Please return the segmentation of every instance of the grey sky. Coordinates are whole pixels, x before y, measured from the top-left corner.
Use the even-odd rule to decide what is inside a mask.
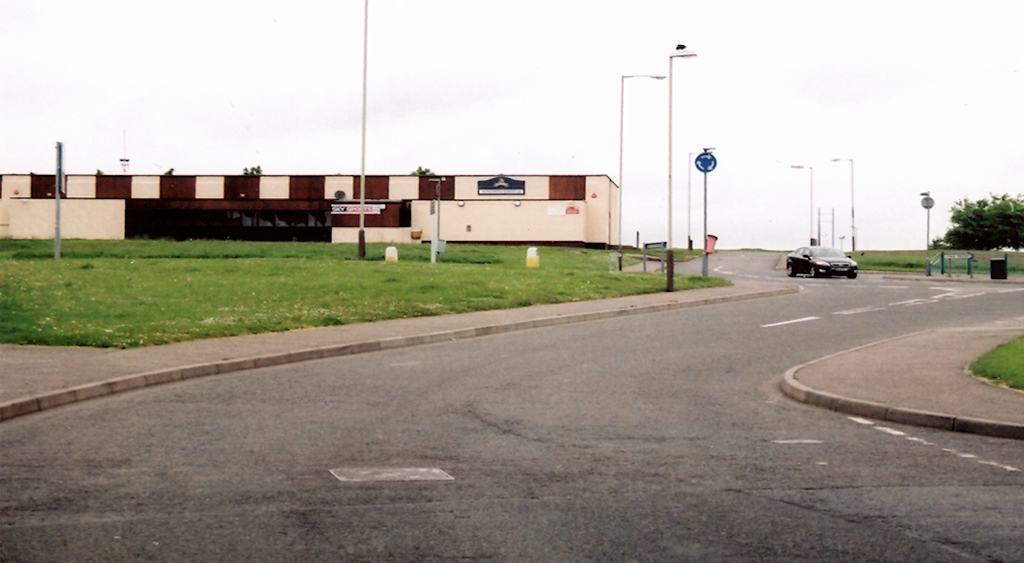
[[[1009,1],[796,2],[641,0],[617,3],[573,1],[370,0],[367,174],[405,174],[423,165],[443,174],[606,174],[618,181],[620,77],[624,74],[668,74],[668,55],[678,42],[688,44],[699,56],[674,62],[674,243],[684,247],[688,230],[687,153],[714,146],[720,165],[709,177],[709,232],[720,236],[720,246],[788,249],[805,243],[811,231],[809,174],[790,165],[814,166],[814,205],[836,216],[835,244],[850,247],[850,162],[832,163],[831,158],[854,158],[858,249],[924,248],[925,218],[918,193],[933,192],[932,234],[942,234],[955,199],[1024,193],[1024,39],[1019,32],[1019,4]],[[0,173],[52,173],[55,141],[63,141],[69,173],[118,172],[124,131],[133,174],[234,174],[257,164],[268,174],[358,174],[363,1],[61,1],[3,0],[0,11]],[[666,232],[667,82],[632,78],[626,82],[625,203],[625,242],[664,240]],[[695,239],[701,235],[701,174],[693,173],[692,230]],[[830,221],[826,215],[823,240],[831,243]]]

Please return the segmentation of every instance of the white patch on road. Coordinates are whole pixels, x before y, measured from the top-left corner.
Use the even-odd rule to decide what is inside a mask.
[[[903,432],[887,427],[875,427],[876,430],[895,436],[903,436],[907,435]]]
[[[928,303],[935,303],[936,301],[932,299],[925,299],[919,298],[905,301],[890,303],[889,306],[907,306],[918,305]]]
[[[870,420],[858,417],[848,417],[848,419],[854,422],[863,425],[867,425],[872,426],[876,423]]]
[[[772,443],[779,444],[787,445],[798,444],[820,444],[825,443],[819,440],[809,439],[792,439],[788,440],[773,440]]]
[[[338,468],[329,470],[338,480],[345,482],[369,482],[392,481],[454,481],[453,477],[440,469],[433,468]]]
[[[1005,289],[999,290],[998,294],[999,293],[1008,293],[1019,292],[1024,291],[1024,288],[1013,288],[1011,289]]]
[[[817,320],[821,317],[806,317],[798,319],[790,320],[776,323],[761,325],[761,328],[768,328],[786,325],[804,322]]]
[[[977,455],[965,452],[961,452],[951,448],[942,448],[942,451],[956,456],[962,459],[973,460],[979,464],[999,468],[1011,472],[1021,472],[1021,469],[996,462],[980,459]],[[925,446],[935,446],[936,444],[918,437],[910,436],[903,432],[888,427],[874,426],[875,429],[894,436],[901,436],[914,443]],[[869,420],[857,417],[848,417],[848,419],[859,424],[873,426],[875,423]]]
[[[832,314],[839,315],[848,315],[864,313],[880,311],[883,311],[887,309],[886,307],[880,307],[868,306],[857,309],[838,311]]]

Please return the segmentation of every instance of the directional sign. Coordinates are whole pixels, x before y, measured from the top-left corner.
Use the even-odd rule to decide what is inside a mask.
[[[717,165],[717,160],[711,153],[705,152],[697,156],[695,162],[696,168],[701,172],[706,174],[714,170]]]
[[[931,209],[934,205],[934,201],[930,196],[926,196],[922,199],[921,203],[923,208],[927,209]]]

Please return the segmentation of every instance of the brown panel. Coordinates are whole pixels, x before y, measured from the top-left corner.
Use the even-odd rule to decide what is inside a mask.
[[[96,188],[95,197],[98,199],[131,199],[132,176],[118,176],[96,175]]]
[[[173,200],[177,199],[194,200],[196,196],[196,176],[160,176],[160,198],[164,200]]]
[[[367,191],[365,199],[370,200],[387,200],[389,197],[389,176],[366,176]],[[356,200],[360,199],[360,182],[361,178],[358,176],[354,176],[353,193],[351,199]]]
[[[330,201],[326,200],[311,201],[307,200],[231,200],[209,199],[180,199],[176,200],[168,199],[137,199],[126,202],[126,208],[130,210],[220,210],[257,211],[270,210],[293,211],[325,211],[330,209]]]
[[[56,175],[31,175],[31,198],[54,198]]]
[[[224,179],[224,199],[259,199],[259,186],[260,176],[226,176]]]
[[[584,200],[586,197],[586,176],[549,176],[549,200]]]
[[[436,199],[437,182],[431,180],[436,180],[440,178],[436,176],[419,176],[419,194],[418,198],[421,200],[431,200]],[[440,199],[445,200],[455,200],[455,181],[454,177],[445,177],[441,177],[440,188],[441,190]]]
[[[365,227],[389,227],[396,228],[400,226],[401,222],[401,214],[402,204],[399,202],[388,202],[381,214],[364,214]],[[349,227],[358,228],[359,224],[359,218],[358,214],[332,214],[332,227]]]
[[[325,176],[291,176],[289,179],[289,198],[293,200],[325,200]]]

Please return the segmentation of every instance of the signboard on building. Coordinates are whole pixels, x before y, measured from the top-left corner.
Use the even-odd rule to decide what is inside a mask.
[[[360,212],[360,205],[356,204],[332,204],[331,209],[331,214],[351,215],[353,214],[358,215]],[[363,206],[363,213],[371,215],[379,215],[386,206],[383,204],[368,204]]]
[[[525,180],[517,180],[504,176],[500,176],[491,179],[478,181],[478,195],[525,195]]]

